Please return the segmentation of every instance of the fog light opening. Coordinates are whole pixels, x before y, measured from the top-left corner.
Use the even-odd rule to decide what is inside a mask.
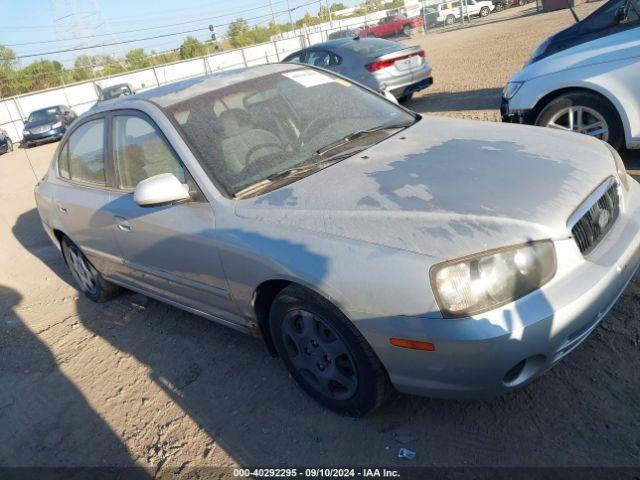
[[[517,386],[527,381],[540,372],[543,368],[546,358],[544,355],[534,355],[519,362],[506,372],[503,378],[503,382],[505,385],[510,387]]]

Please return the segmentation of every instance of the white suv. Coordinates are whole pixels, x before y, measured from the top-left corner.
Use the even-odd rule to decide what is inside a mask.
[[[443,23],[448,26],[461,19],[461,2],[459,1],[440,3],[436,5],[431,5],[431,8],[437,8],[438,15],[436,21],[439,23]],[[465,17],[469,18],[473,16],[485,17],[495,9],[495,5],[493,5],[492,1],[482,0],[466,0],[466,6],[462,5],[463,10],[466,10]]]
[[[640,39],[640,0],[610,0],[589,16],[565,30],[550,37],[539,46],[526,66],[514,75],[504,89],[501,110],[503,121],[536,125],[577,132],[593,136],[609,143],[615,148],[640,148]]]

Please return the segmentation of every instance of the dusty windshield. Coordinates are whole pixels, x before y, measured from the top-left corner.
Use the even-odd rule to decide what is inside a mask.
[[[411,125],[416,117],[376,95],[340,79],[311,69],[300,69],[265,76],[196,96],[168,107],[169,114],[173,116],[198,154],[205,170],[222,185],[229,194],[234,195],[260,182],[270,182],[273,177],[293,169],[304,169],[336,157],[342,152],[354,151],[354,146],[362,149],[380,141],[394,133],[393,127]]]

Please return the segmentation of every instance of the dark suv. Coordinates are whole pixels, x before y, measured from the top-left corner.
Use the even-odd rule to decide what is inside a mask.
[[[75,112],[69,108],[63,105],[58,105],[34,111],[29,116],[24,126],[23,137],[23,145],[27,148],[39,143],[60,140],[69,126],[77,116]]]

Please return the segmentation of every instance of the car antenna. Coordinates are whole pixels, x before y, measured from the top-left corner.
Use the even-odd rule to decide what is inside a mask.
[[[576,23],[579,23],[580,21],[580,20],[576,13],[573,5],[572,0],[567,0],[567,4],[574,18]]]

